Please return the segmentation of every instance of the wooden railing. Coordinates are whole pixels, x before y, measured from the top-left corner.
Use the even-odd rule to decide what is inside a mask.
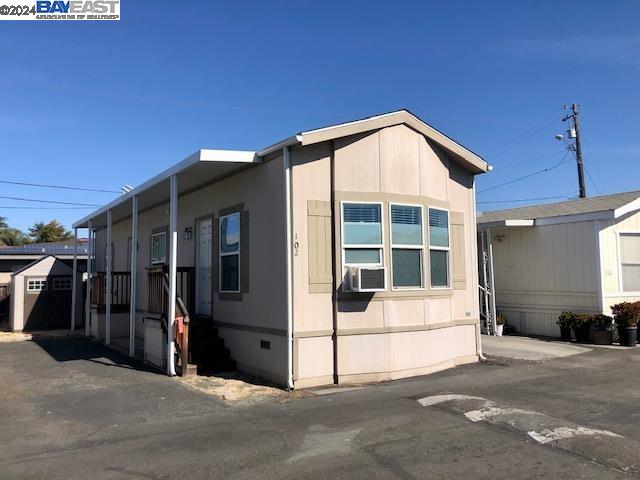
[[[188,344],[190,319],[188,311],[193,304],[195,296],[195,269],[191,267],[177,267],[176,304],[174,327],[174,342],[178,359],[178,371],[181,376],[186,376],[188,372],[189,346]],[[168,311],[169,287],[169,279],[167,269],[162,267],[149,270],[148,275],[149,286],[148,293],[148,312],[160,314],[163,331],[168,331],[167,315]]]
[[[163,315],[166,319],[168,308],[167,295],[165,294],[163,284],[168,274],[168,269],[164,267],[153,268],[148,270],[148,306],[147,310],[151,313]],[[177,279],[176,292],[178,297],[180,297],[187,311],[193,311],[195,299],[195,268],[191,267],[177,267]]]
[[[130,304],[130,293],[131,281],[130,272],[124,271],[114,271],[112,274],[112,298],[111,305],[113,309],[128,309]],[[106,272],[97,272],[92,275],[91,303],[99,307],[103,307],[106,303]]]

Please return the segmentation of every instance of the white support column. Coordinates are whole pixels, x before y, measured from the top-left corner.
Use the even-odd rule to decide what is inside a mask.
[[[77,291],[77,250],[78,246],[77,237],[77,228],[74,228],[74,239],[73,246],[74,250],[73,257],[72,287],[71,310],[71,324],[70,329],[73,331],[75,328],[77,307],[76,303]]]
[[[105,344],[109,345],[111,341],[111,317],[112,295],[112,214],[110,208],[107,212],[107,224],[106,257],[106,281],[105,304]]]
[[[482,257],[481,261],[482,269],[482,281],[484,304],[484,308],[485,322],[487,330],[487,334],[494,334],[495,330],[493,326],[493,321],[489,323],[490,315],[491,317],[489,306],[489,286],[487,276],[487,267],[488,259],[486,243],[486,230],[480,230],[481,248],[481,253]]]
[[[492,323],[492,327],[494,334],[497,330],[496,300],[495,285],[494,275],[493,256],[492,236],[490,227],[486,230],[487,236],[487,241],[488,247],[487,251],[488,255],[487,264],[488,262],[489,278],[489,285],[491,294],[490,297],[490,304]]]
[[[129,336],[129,354],[132,358],[135,353],[135,329],[137,304],[136,300],[137,266],[137,234],[138,212],[138,196],[134,195],[132,199],[132,214],[131,231],[130,286],[130,301]]]
[[[91,218],[88,222],[88,228],[87,263],[87,275],[86,288],[85,311],[85,335],[89,337],[90,333],[91,307],[92,270],[94,246],[95,241],[93,237],[92,221]]]
[[[287,389],[294,389],[293,374],[293,276],[292,253],[292,236],[291,197],[291,164],[289,146],[283,148],[283,154],[285,189],[285,219],[286,223],[285,238],[286,271],[287,288],[286,291],[287,313]]]
[[[175,376],[175,356],[174,333],[174,328],[176,304],[177,278],[177,210],[178,206],[177,183],[177,175],[173,174],[170,179],[170,222],[169,231],[170,235],[169,246],[169,292],[167,320],[167,375],[171,376]]]

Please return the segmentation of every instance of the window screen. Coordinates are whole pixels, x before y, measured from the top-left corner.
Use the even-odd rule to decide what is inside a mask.
[[[240,213],[235,213],[230,215],[225,216],[220,218],[220,240],[219,245],[220,267],[220,292],[240,292]]]
[[[449,224],[448,211],[439,209],[429,208],[429,246],[430,276],[431,286],[438,288],[449,287]]]
[[[392,204],[390,208],[391,216],[392,268],[392,283],[394,288],[423,288],[423,267],[422,269],[423,260],[422,208],[418,206],[413,206]]]

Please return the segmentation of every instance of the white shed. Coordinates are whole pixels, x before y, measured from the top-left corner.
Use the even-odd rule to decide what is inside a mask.
[[[556,203],[480,213],[477,218],[481,299],[488,299],[482,315],[487,327],[491,331],[494,316],[492,310],[505,314],[518,333],[530,335],[559,336],[556,320],[562,310],[611,314],[610,306],[623,301],[640,301],[640,191],[635,191]],[[495,309],[491,308],[495,298]]]
[[[12,274],[11,280],[10,323],[11,331],[28,331],[70,328],[71,324],[72,286],[73,282],[73,269],[54,256],[44,256]],[[82,304],[78,302],[76,312],[76,326],[82,325]],[[80,275],[76,275],[76,286],[78,292],[82,292],[82,279]]]

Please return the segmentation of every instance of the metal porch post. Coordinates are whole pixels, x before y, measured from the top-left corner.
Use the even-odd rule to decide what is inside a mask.
[[[85,310],[85,335],[89,337],[90,333],[91,307],[92,272],[93,258],[93,249],[95,241],[93,237],[92,220],[89,218],[88,225],[87,264],[87,280],[86,287]]]
[[[74,248],[73,257],[72,287],[71,310],[71,324],[70,328],[72,331],[75,329],[77,305],[76,306],[77,286],[76,284],[77,280],[77,250],[78,246],[77,237],[77,228],[74,228],[74,237],[73,248]]]
[[[105,344],[109,346],[111,339],[111,317],[112,295],[112,213],[110,209],[107,212],[107,232],[106,259],[107,263],[106,268],[105,318]]]
[[[130,286],[130,298],[129,302],[130,306],[129,327],[129,354],[132,358],[135,354],[135,329],[137,302],[136,296],[137,270],[137,234],[138,212],[138,196],[134,195],[132,199],[132,214],[131,231]]]
[[[178,204],[177,191],[177,175],[173,174],[170,179],[170,224],[169,228],[170,232],[169,251],[169,293],[167,319],[167,375],[171,376],[175,376],[175,357],[174,330],[176,303],[177,277],[177,209]]]
[[[489,286],[491,294],[490,297],[490,304],[489,306],[491,310],[492,326],[493,331],[495,335],[497,328],[496,306],[495,293],[494,271],[493,264],[493,254],[492,239],[491,230],[489,227],[486,231],[487,235],[487,241],[488,247],[487,252],[488,256],[487,261],[487,265],[489,273]]]

